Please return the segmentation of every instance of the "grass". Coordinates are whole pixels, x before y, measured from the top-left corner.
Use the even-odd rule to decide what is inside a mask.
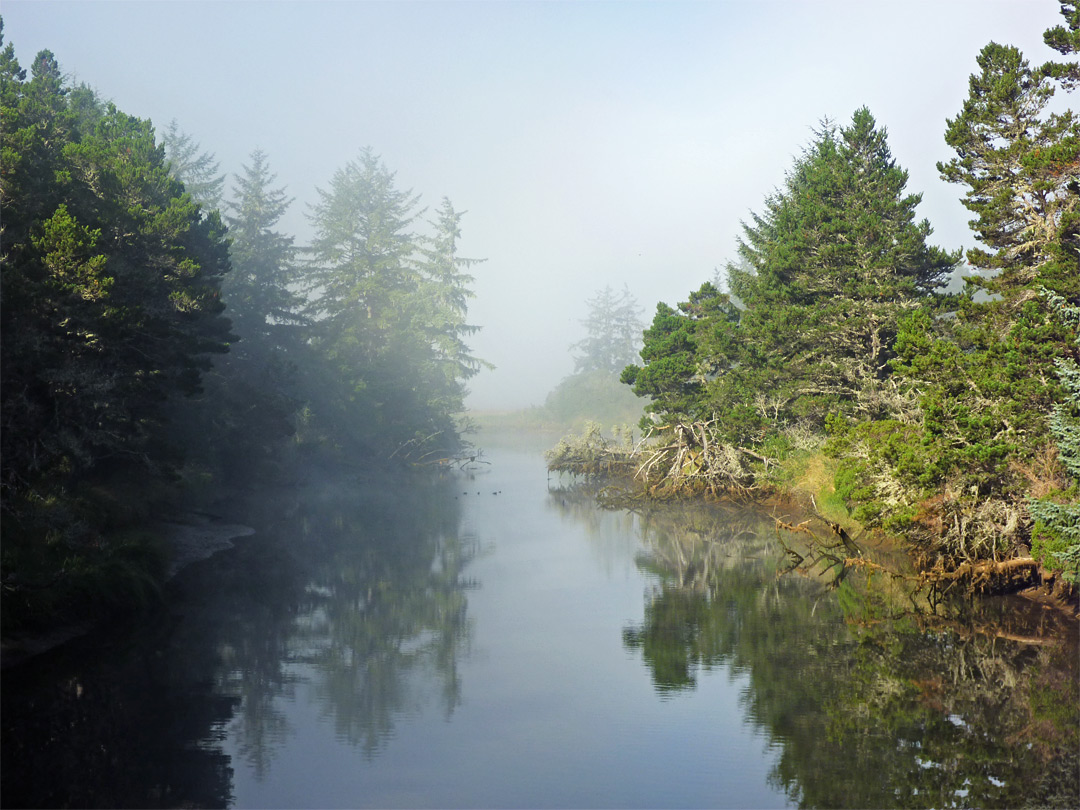
[[[825,518],[840,525],[850,533],[863,528],[853,518],[835,489],[834,478],[838,464],[837,460],[825,456],[819,451],[794,451],[783,459],[776,470],[770,473],[770,481],[780,489],[816,505],[816,511]]]

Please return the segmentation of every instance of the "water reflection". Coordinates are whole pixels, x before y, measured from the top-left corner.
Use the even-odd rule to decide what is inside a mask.
[[[296,732],[287,710],[301,694],[318,704],[318,714],[332,724],[339,738],[371,757],[383,750],[401,716],[417,712],[432,694],[443,716],[451,715],[461,699],[457,660],[469,637],[466,591],[475,585],[462,573],[475,554],[475,545],[459,534],[460,516],[448,480],[421,486],[337,477],[300,490],[266,493],[230,507],[260,531],[233,551],[185,570],[171,585],[170,608],[124,628],[110,628],[3,675],[3,806],[223,807],[233,803],[233,766],[222,742],[261,780]]]
[[[1075,621],[1018,601],[987,600],[924,611],[894,588],[898,578],[865,576],[871,566],[843,573],[829,566],[824,577],[802,576],[785,562],[799,537],[777,538],[773,520],[731,510],[656,510],[642,524],[647,552],[640,564],[663,575],[659,584],[647,595],[643,622],[623,628],[624,645],[642,656],[661,697],[693,689],[704,672],[721,667],[750,675],[743,702],[746,713],[782,750],[769,779],[800,806],[872,807],[979,806],[1080,806],[1080,702]]]
[[[277,533],[292,538],[296,566],[307,574],[283,634],[273,630],[265,636],[262,649],[238,646],[230,677],[243,700],[243,709],[232,729],[258,775],[265,769],[267,756],[289,731],[278,698],[293,699],[289,689],[300,680],[307,685],[306,694],[317,702],[320,716],[332,723],[338,739],[359,748],[368,759],[379,753],[393,736],[398,716],[417,712],[433,694],[442,714],[448,718],[461,701],[457,659],[469,638],[466,591],[476,585],[462,573],[476,553],[475,544],[459,535],[460,516],[449,481],[419,488],[386,489],[321,486],[318,498],[303,498],[288,525],[278,527]]]
[[[772,518],[751,512],[692,506],[619,512],[597,511],[593,493],[548,488],[539,455],[506,454],[489,480],[414,486],[332,473],[304,488],[261,493],[229,515],[259,529],[233,551],[188,570],[174,583],[168,611],[134,626],[114,629],[3,677],[3,803],[8,806],[635,806],[859,806],[874,807],[1078,805],[1077,628],[1052,612],[985,600],[931,613],[867,565],[840,576],[789,567],[790,549],[811,560],[803,538],[778,536]]]

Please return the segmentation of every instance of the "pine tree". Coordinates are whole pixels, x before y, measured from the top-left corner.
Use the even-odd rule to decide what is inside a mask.
[[[1080,5],[1074,0],[1059,0],[1060,12],[1066,23],[1047,30],[1044,34],[1044,41],[1046,45],[1064,55],[1080,53]],[[1059,81],[1065,89],[1072,90],[1080,81],[1080,66],[1075,62],[1056,63],[1049,62],[1040,69],[1045,74]]]
[[[618,294],[608,284],[587,301],[588,315],[582,322],[588,332],[586,338],[573,344],[570,349],[582,352],[575,359],[575,372],[604,372],[617,375],[627,365],[635,361],[641,342],[642,324],[640,320],[640,309],[626,284]]]
[[[468,323],[468,302],[474,295],[470,286],[475,279],[466,271],[483,260],[460,257],[457,244],[461,236],[461,220],[465,212],[456,211],[449,199],[444,198],[431,224],[434,234],[420,242],[420,285],[418,299],[425,307],[417,319],[427,335],[432,350],[430,374],[434,407],[448,416],[465,410],[466,382],[484,368],[494,367],[474,355],[465,340],[481,328]]]
[[[250,164],[243,167],[244,174],[236,176],[232,199],[226,206],[230,212],[226,217],[231,242],[230,253],[232,268],[224,287],[228,312],[234,323],[234,329],[242,338],[237,350],[242,354],[258,353],[263,355],[287,341],[281,333],[297,323],[300,300],[290,287],[296,272],[297,249],[293,245],[293,238],[274,229],[292,202],[283,188],[272,188],[276,175],[271,173],[265,153],[258,149],[251,153]]]
[[[963,203],[976,217],[970,224],[984,247],[968,250],[968,261],[985,275],[970,280],[977,287],[1013,300],[1038,283],[1065,295],[1076,287],[1076,251],[1061,250],[1063,238],[1077,247],[1076,219],[1080,201],[1080,122],[1071,110],[1049,114],[1045,111],[1055,91],[1052,70],[1033,70],[1016,47],[989,43],[978,56],[979,72],[970,76],[969,95],[960,114],[947,122],[946,141],[958,154],[952,160],[937,164],[944,180],[967,186]]]
[[[888,376],[892,347],[902,314],[932,302],[934,291],[944,284],[959,257],[927,244],[932,231],[927,221],[916,222],[915,211],[922,195],[906,193],[908,175],[892,158],[885,129],[879,127],[865,107],[854,114],[850,126],[840,129],[826,121],[786,179],[785,187],[766,200],[765,212],[746,224],[739,249],[744,265],[727,267],[732,293],[745,307],[738,331],[745,348],[738,370],[710,386],[725,403],[733,398],[731,389],[766,394],[783,407],[773,407],[772,422],[799,418],[820,424],[830,410],[880,417],[888,407],[880,383]]]
[[[179,128],[177,121],[172,119],[162,136],[162,140],[165,150],[171,175],[182,183],[187,191],[204,212],[215,210],[220,207],[226,176],[219,172],[219,164],[212,153],[200,150],[200,144]]]

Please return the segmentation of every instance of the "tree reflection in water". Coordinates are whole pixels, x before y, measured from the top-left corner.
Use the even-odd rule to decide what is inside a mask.
[[[313,695],[341,738],[373,757],[392,735],[401,713],[416,710],[430,692],[447,717],[461,701],[457,659],[469,636],[465,591],[474,585],[462,573],[475,554],[474,544],[459,535],[460,515],[448,482],[348,481],[335,474],[320,484],[254,496],[232,516],[258,527],[258,533],[228,553],[184,571],[172,582],[166,608],[129,626],[107,629],[3,675],[3,799],[5,806],[228,806],[232,801],[233,765],[220,746],[226,737],[257,779],[263,779],[291,734],[288,704]]]
[[[266,769],[272,751],[289,731],[278,698],[289,694],[297,682],[304,682],[324,718],[331,720],[338,737],[361,749],[368,758],[376,755],[393,735],[398,716],[419,710],[428,695],[436,694],[442,712],[449,717],[461,701],[457,659],[469,636],[466,590],[476,585],[462,574],[475,555],[475,544],[459,535],[460,517],[448,483],[392,490],[367,483],[358,489],[322,486],[317,497],[300,500],[290,521],[274,531],[291,539],[295,566],[305,573],[288,622],[268,629],[256,643],[250,635],[238,640],[231,687],[244,697],[234,730],[241,751],[260,774]],[[267,655],[251,647],[263,643]]]
[[[988,599],[930,606],[900,588],[905,578],[881,575],[886,563],[840,570],[828,565],[816,572],[784,564],[787,549],[800,548],[805,560],[814,556],[803,535],[778,536],[772,518],[728,509],[679,506],[652,509],[641,518],[641,535],[647,550],[639,564],[659,574],[658,584],[647,597],[643,622],[623,629],[624,646],[639,651],[649,668],[658,694],[667,699],[694,688],[702,672],[722,667],[750,678],[743,700],[746,713],[781,750],[770,780],[801,807],[1080,806],[1080,709],[1076,621],[1017,599]]]

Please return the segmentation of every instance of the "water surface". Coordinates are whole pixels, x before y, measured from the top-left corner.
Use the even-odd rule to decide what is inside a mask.
[[[1076,626],[1053,613],[997,600],[979,604],[965,616],[900,618],[853,580],[831,589],[816,577],[777,574],[785,555],[770,516],[695,506],[635,513],[598,510],[589,496],[562,488],[533,449],[497,449],[474,472],[407,489],[339,472],[232,507],[258,531],[229,551],[189,568],[175,582],[169,611],[89,638],[4,674],[3,803],[15,805],[309,807],[606,807],[963,806],[1078,805]]]

